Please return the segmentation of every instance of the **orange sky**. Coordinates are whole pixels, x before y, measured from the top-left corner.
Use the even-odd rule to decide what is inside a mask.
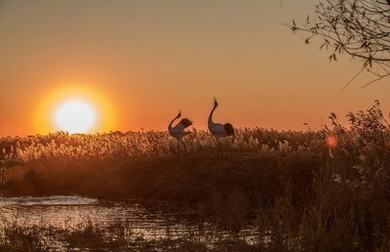
[[[366,81],[364,77],[346,90],[340,91],[344,84],[360,69],[359,64],[346,58],[337,63],[329,63],[325,52],[318,51],[318,44],[308,46],[303,43],[303,36],[293,34],[279,22],[288,22],[292,19],[304,19],[306,14],[311,12],[314,0],[284,0],[280,1],[232,0],[215,1],[205,0],[190,1],[174,0],[117,0],[113,1],[95,0],[34,0],[0,0],[0,135],[32,134],[37,132],[36,121],[39,106],[54,93],[71,86],[79,85],[103,96],[116,115],[115,122],[110,126],[113,130],[163,129],[179,109],[194,120],[196,128],[205,128],[213,96],[218,96],[221,105],[216,115],[216,120],[232,122],[236,126],[257,126],[281,129],[304,129],[303,123],[307,122],[315,129],[327,120],[328,114],[332,111],[344,116],[345,112],[368,108],[375,99],[380,99],[386,114],[390,109],[390,86],[386,80],[362,90],[358,86]]]

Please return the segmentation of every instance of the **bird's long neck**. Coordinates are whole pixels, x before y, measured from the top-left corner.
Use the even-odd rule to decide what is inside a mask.
[[[180,116],[176,116],[176,117],[172,119],[172,120],[169,124],[168,128],[169,130],[172,129],[172,125],[176,119],[177,120],[179,117]]]
[[[213,109],[211,111],[208,119],[208,123],[210,124],[214,124],[213,118],[213,114],[214,112],[217,107],[217,106],[214,105]]]

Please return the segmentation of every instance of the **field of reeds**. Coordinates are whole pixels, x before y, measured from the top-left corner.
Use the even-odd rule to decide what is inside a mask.
[[[219,234],[209,234],[206,242],[203,240],[205,236],[199,233],[189,232],[182,238],[174,238],[168,237],[150,240],[137,233],[132,232],[132,227],[127,224],[112,222],[107,228],[101,228],[86,221],[80,225],[77,229],[66,229],[49,226],[49,227],[36,226],[27,228],[14,225],[9,226],[4,229],[0,242],[0,251],[70,251],[175,251],[179,252],[192,251],[196,252],[217,251],[261,251],[259,245],[253,245],[249,244],[240,236],[225,238]]]
[[[234,243],[212,248],[198,247],[203,245],[182,242],[174,247],[181,251],[339,251],[390,251],[390,127],[377,102],[367,110],[347,114],[349,125],[341,125],[334,114],[330,115],[329,125],[319,130],[295,131],[280,131],[258,128],[237,129],[237,142],[224,141],[219,148],[214,140],[206,131],[195,131],[186,138],[187,153],[177,152],[175,140],[170,138],[166,132],[153,131],[129,132],[116,132],[92,135],[69,135],[63,132],[42,136],[1,138],[0,145],[2,163],[1,178],[3,195],[30,195],[75,194],[114,200],[129,199],[145,199],[162,200],[178,208],[195,210],[189,218],[196,222],[212,222],[220,228],[237,232],[247,225],[255,225],[259,236],[265,238],[250,246]],[[17,233],[28,231],[12,230]],[[6,241],[0,247],[8,246]],[[72,232],[66,235],[72,237]]]

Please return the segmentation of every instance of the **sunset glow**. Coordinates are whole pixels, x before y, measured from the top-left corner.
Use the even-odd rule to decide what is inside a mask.
[[[215,116],[221,120],[228,120],[237,127],[258,127],[280,129],[306,130],[305,122],[313,129],[321,128],[331,111],[338,115],[341,123],[347,123],[343,117],[346,113],[370,106],[375,99],[380,99],[383,110],[388,114],[390,85],[381,82],[362,90],[358,87],[370,79],[365,72],[342,92],[341,88],[362,68],[355,62],[351,63],[350,58],[340,56],[337,62],[329,63],[327,51],[317,51],[321,44],[321,40],[312,40],[310,47],[304,42],[305,36],[293,34],[289,28],[281,24],[289,24],[293,19],[299,21],[312,12],[315,1],[295,1],[291,0],[275,1],[114,1],[44,1],[41,5],[33,1],[6,1],[0,4],[3,55],[0,59],[1,81],[0,104],[0,136],[26,135],[52,132],[58,128],[53,121],[53,115],[58,106],[68,100],[82,99],[92,103],[99,118],[92,132],[139,130],[166,130],[169,118],[181,108],[190,117],[198,129],[207,129],[207,118],[213,96],[217,96],[224,107]]]
[[[60,130],[71,133],[86,133],[93,129],[96,126],[97,116],[96,112],[92,105],[85,101],[81,100],[70,100],[60,105],[55,112],[54,119],[57,129]]]
[[[109,98],[102,95],[103,91],[100,91],[96,88],[77,83],[73,85],[64,85],[64,87],[52,91],[43,98],[40,105],[35,113],[35,123],[37,131],[43,133],[51,132],[60,130],[71,133],[91,133],[108,131],[115,127],[116,116],[113,108],[113,104],[107,99]]]
[[[206,252],[223,251],[390,251],[390,0],[365,1],[353,0],[281,0],[273,1],[249,0],[197,1],[135,0],[0,0],[0,251],[202,251]]]

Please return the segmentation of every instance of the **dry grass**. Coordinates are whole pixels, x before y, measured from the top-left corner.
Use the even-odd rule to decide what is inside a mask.
[[[69,135],[62,133],[45,136],[35,136],[23,138],[3,138],[0,142],[3,150],[1,159],[22,160],[26,164],[8,169],[6,186],[8,194],[31,194],[76,193],[109,199],[132,198],[164,200],[184,208],[197,209],[196,214],[190,217],[195,222],[211,221],[222,228],[237,231],[250,222],[258,227],[260,238],[256,245],[244,248],[236,240],[230,249],[226,243],[218,251],[262,250],[277,251],[387,251],[390,247],[390,129],[377,103],[369,110],[347,115],[350,124],[348,128],[339,124],[335,115],[330,115],[331,125],[320,130],[303,132],[287,131],[282,132],[257,128],[237,130],[238,141],[233,144],[226,142],[220,152],[216,152],[214,140],[206,132],[196,131],[186,139],[189,154],[175,153],[175,142],[164,132],[115,132],[97,135]],[[181,251],[200,251],[208,249],[202,245],[181,241]]]

